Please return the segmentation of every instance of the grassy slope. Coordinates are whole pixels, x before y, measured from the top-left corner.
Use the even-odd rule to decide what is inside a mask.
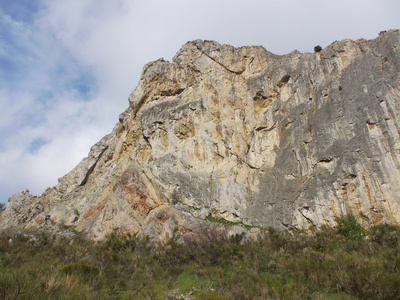
[[[0,299],[131,299],[164,299],[169,295],[172,300],[177,295],[191,295],[192,299],[297,299],[301,298],[324,299],[393,299],[400,298],[400,226],[378,225],[359,235],[346,235],[347,231],[326,228],[312,233],[281,231],[266,229],[257,241],[243,241],[240,236],[228,238],[207,233],[199,241],[181,245],[172,240],[165,246],[153,246],[147,241],[128,236],[120,237],[113,235],[100,242],[94,242],[77,235],[72,238],[56,238],[43,233],[32,236],[20,234],[11,238],[5,233],[0,234]]]

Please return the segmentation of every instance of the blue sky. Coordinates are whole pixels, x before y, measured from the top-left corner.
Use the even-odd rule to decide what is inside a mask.
[[[335,40],[364,38],[369,39],[375,38],[381,30],[400,28],[400,0],[339,0],[335,1],[293,0],[229,0],[112,0],[0,0],[0,202],[6,202],[10,195],[27,188],[34,194],[40,195],[47,187],[57,185],[57,179],[67,173],[88,153],[91,146],[111,131],[121,113],[128,107],[128,95],[137,86],[144,63],[163,57],[169,61],[185,42],[197,39],[208,39],[237,46],[250,45],[261,45],[273,53],[284,54],[296,49],[302,52],[312,52],[315,45],[326,46]]]

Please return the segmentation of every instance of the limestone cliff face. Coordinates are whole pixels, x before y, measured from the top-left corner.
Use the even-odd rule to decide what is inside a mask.
[[[236,48],[211,41],[195,41],[186,43],[170,63],[161,59],[145,66],[138,86],[129,97],[129,108],[122,114],[112,133],[93,146],[89,154],[76,168],[59,180],[59,184],[36,198],[25,191],[11,197],[1,217],[1,226],[52,226],[56,224],[75,225],[77,230],[99,238],[112,231],[141,233],[166,239],[177,233],[187,238],[208,226],[216,219],[225,219],[239,225],[228,228],[233,232],[240,232],[245,224],[256,227],[297,228],[335,224],[334,217],[352,211],[365,225],[384,222],[400,224],[400,31],[392,30],[373,40],[346,40],[334,43],[318,53],[292,53],[281,56],[275,55],[260,47],[246,47]]]

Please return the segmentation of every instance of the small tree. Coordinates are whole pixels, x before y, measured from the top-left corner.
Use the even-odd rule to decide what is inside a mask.
[[[351,240],[355,240],[360,239],[365,236],[365,229],[361,226],[363,225],[359,224],[355,216],[350,213],[350,214],[340,216],[335,218],[335,220],[337,223],[336,229],[337,233],[345,237],[346,239]]]
[[[0,211],[6,210],[5,209],[5,204],[4,203],[0,203]]]
[[[319,45],[318,45],[314,47],[314,52],[316,53],[322,51],[322,47]]]

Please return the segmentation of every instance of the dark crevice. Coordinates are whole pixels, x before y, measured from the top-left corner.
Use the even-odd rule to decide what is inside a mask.
[[[264,130],[268,132],[274,130],[276,128],[276,124],[272,125],[274,126],[269,127],[263,126],[257,127],[256,126],[255,131],[259,132],[260,131],[264,131]]]
[[[319,160],[320,164],[322,162],[327,163],[331,162],[333,159],[334,158],[328,157],[327,158],[323,158]]]
[[[148,137],[143,134],[142,137],[143,135],[144,140],[148,143],[151,148],[152,148],[151,145],[149,138],[150,137]]]
[[[149,96],[150,92],[147,92],[141,99],[133,108],[133,119],[135,119],[137,113],[141,107],[142,107]]]
[[[263,91],[258,91],[254,97],[253,98],[254,101],[264,100],[268,99],[267,95],[266,97]]]
[[[309,218],[304,215],[300,209],[298,209],[298,210],[303,217],[312,225],[315,226],[314,222]]]
[[[171,90],[171,89],[163,91],[161,91],[160,95],[163,96],[175,96],[180,94],[186,89],[184,88],[178,88],[180,89],[175,89]]]
[[[87,182],[90,176],[93,172],[98,162],[101,158],[104,153],[108,148],[110,146],[106,146],[102,151],[98,157],[95,163],[90,167],[85,176],[85,177],[79,185],[80,186],[84,186]]]
[[[278,87],[281,87],[289,81],[290,77],[290,75],[284,75],[281,79],[277,84]]]
[[[228,71],[235,74],[240,75],[245,71],[245,69],[241,71],[235,71],[228,68],[224,65],[219,62],[212,57],[205,53],[197,46],[197,49],[203,54],[221,66]]]
[[[250,164],[241,158],[236,154],[232,152],[231,153],[230,151],[231,155],[235,156],[238,160],[238,161],[247,165],[250,169],[258,170],[261,169]]]

